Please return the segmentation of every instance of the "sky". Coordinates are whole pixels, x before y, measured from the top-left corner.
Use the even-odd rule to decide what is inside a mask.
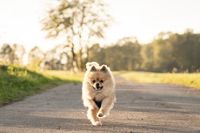
[[[200,0],[106,0],[108,5],[109,12],[113,18],[113,21],[110,26],[106,31],[105,38],[102,42],[105,43],[109,43],[116,42],[118,39],[129,36],[132,36],[137,38],[139,42],[143,43],[147,43],[153,40],[159,32],[166,32],[168,31],[182,33],[189,28],[194,30],[194,32],[200,32]],[[41,31],[41,25],[40,21],[45,15],[48,9],[55,5],[55,0],[0,0],[0,45],[4,43],[16,43],[23,44],[28,51],[37,44],[41,49],[46,50],[52,48],[57,44],[62,42],[62,40],[57,41],[53,39],[49,39],[45,38],[46,33],[43,31]]]

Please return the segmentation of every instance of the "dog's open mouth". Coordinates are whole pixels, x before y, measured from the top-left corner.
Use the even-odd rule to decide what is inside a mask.
[[[97,88],[95,87],[92,88],[96,91],[97,91],[97,92],[102,90],[103,88],[103,86]]]

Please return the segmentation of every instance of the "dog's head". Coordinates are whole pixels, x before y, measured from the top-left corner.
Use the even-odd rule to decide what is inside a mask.
[[[91,65],[91,66],[87,68],[88,73],[87,78],[88,83],[91,85],[94,90],[98,92],[102,91],[105,87],[105,86],[109,84],[109,82],[108,84],[110,78],[112,77],[110,77],[109,68],[105,65],[100,66],[98,65]]]

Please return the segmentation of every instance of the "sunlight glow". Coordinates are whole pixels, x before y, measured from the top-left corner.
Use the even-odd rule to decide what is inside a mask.
[[[116,41],[116,38],[121,38],[125,36],[135,36],[140,42],[145,43],[150,42],[158,33],[163,31],[165,32],[169,31],[183,33],[186,29],[190,28],[194,29],[194,32],[200,32],[200,16],[199,18],[200,7],[199,9],[200,1],[198,0],[114,0],[108,0],[110,8],[110,11],[114,18],[114,24],[108,30],[107,35],[107,39],[112,41]]]
[[[151,41],[158,33],[162,31],[183,32],[188,28],[192,28],[196,32],[200,32],[200,16],[199,18],[200,7],[199,9],[200,1],[198,0],[153,0],[149,1],[145,0],[108,0],[107,2],[109,6],[109,11],[114,18],[113,22],[106,32],[106,37],[103,43],[110,43],[114,42],[123,37],[128,36],[134,36],[138,38],[139,42],[146,43]],[[61,43],[64,40],[45,39],[46,32],[41,31],[41,26],[40,22],[46,13],[48,8],[56,4],[54,0],[4,0],[0,2],[0,45],[3,43],[18,43],[23,45],[29,50],[36,45],[45,50],[49,49],[55,46],[55,44]]]

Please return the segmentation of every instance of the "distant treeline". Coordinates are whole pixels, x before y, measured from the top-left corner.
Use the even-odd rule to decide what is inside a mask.
[[[45,70],[71,70],[73,66],[72,63],[71,54],[68,47],[65,45],[58,45],[52,49],[48,51],[45,52],[40,49],[40,48],[36,46],[33,48],[28,52],[27,53],[23,45],[19,44],[11,44],[5,43],[1,45],[0,50],[0,65],[6,65],[25,66],[29,68],[29,69],[36,70],[40,69]]]
[[[96,61],[102,64],[104,63],[110,66],[114,70],[141,70],[145,71],[164,72],[200,72],[200,34],[196,34],[189,30],[182,34],[168,32],[166,33],[160,33],[151,43],[143,45],[138,42],[135,38],[127,37],[129,38],[124,38],[120,40],[113,45],[108,47],[101,48],[98,44],[94,45],[90,48],[89,61]]]
[[[166,33],[160,33],[151,43],[147,44],[140,44],[135,37],[126,37],[121,39],[114,44],[104,45],[106,46],[101,48],[99,44],[89,45],[87,53],[82,53],[82,58],[83,64],[89,61],[95,61],[101,64],[106,64],[111,67],[112,70],[140,70],[144,71],[165,72],[200,72],[200,34],[194,33],[189,30],[182,34],[168,32]],[[39,47],[35,47],[27,54],[23,46],[24,45],[13,44],[15,45],[3,44],[0,49],[0,64],[17,64],[19,65],[23,63],[24,56],[27,55],[27,67],[32,69],[69,70],[74,70],[79,68],[74,68],[73,62],[73,58],[70,47],[67,45],[59,45],[52,49],[46,52],[40,51]],[[86,67],[83,65],[82,70]],[[79,53],[76,54],[79,56]]]

